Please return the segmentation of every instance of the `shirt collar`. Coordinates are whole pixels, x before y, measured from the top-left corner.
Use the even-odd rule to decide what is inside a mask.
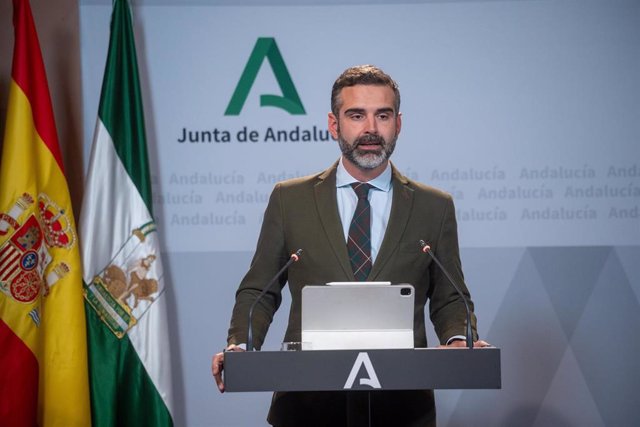
[[[392,171],[390,161],[384,171],[376,178],[368,182],[370,184],[377,189],[387,192],[391,190],[391,185]],[[338,188],[346,186],[358,181],[349,174],[343,164],[343,159],[341,156],[337,167],[336,178],[336,187]]]

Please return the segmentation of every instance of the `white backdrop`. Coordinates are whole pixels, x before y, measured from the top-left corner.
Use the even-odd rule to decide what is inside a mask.
[[[269,396],[218,396],[208,375],[208,358],[224,345],[233,293],[249,262],[268,195],[277,180],[321,171],[339,157],[336,143],[330,140],[277,142],[266,138],[269,130],[325,132],[331,85],[343,68],[362,63],[375,63],[397,79],[402,93],[403,128],[393,160],[407,176],[451,192],[456,202],[460,238],[469,286],[478,307],[481,335],[509,342],[514,336],[495,333],[493,321],[506,313],[500,303],[507,300],[530,248],[637,247],[640,240],[640,29],[640,8],[635,1],[488,1],[412,2],[408,4],[323,4],[288,2],[245,2],[234,7],[214,2],[138,2],[134,13],[154,183],[154,206],[164,241],[174,295],[174,342],[179,362],[175,374],[183,401],[176,419],[178,425],[255,425],[263,422]],[[260,106],[260,94],[282,94],[269,63],[265,60],[239,116],[223,115],[258,37],[274,37],[305,109],[305,115],[292,115],[279,108]],[[82,59],[86,146],[91,142],[106,55],[111,7],[108,1],[81,2]],[[449,391],[440,401],[442,422],[455,417],[458,394]],[[276,347],[286,313],[280,313],[269,340]],[[590,402],[604,424],[607,406],[595,397]],[[640,295],[634,271],[626,270],[632,297]],[[220,141],[228,131],[228,142],[202,142],[202,132],[217,133]],[[240,142],[238,131],[255,131],[257,142]],[[181,142],[184,133],[198,136],[198,142]],[[542,393],[529,398],[541,407],[546,394]],[[563,295],[568,295],[583,283],[572,283]],[[569,425],[578,419],[568,415]],[[562,318],[562,305],[555,313]]]
[[[631,226],[638,221],[640,160],[628,155],[638,141],[637,37],[624,28],[609,28],[617,10],[601,2],[565,2],[515,1],[363,6],[227,7],[205,6],[148,6],[135,9],[148,88],[147,114],[158,157],[156,203],[162,212],[161,222],[173,251],[249,250],[253,247],[263,209],[275,179],[318,172],[338,157],[334,141],[302,142],[275,142],[267,139],[269,130],[325,130],[331,84],[344,67],[373,62],[389,72],[401,85],[404,126],[394,161],[409,176],[450,191],[456,198],[462,246],[513,246],[631,244],[640,241],[640,227]],[[308,114],[296,117],[279,108],[259,106],[259,95],[282,93],[266,60],[239,116],[223,115],[258,37],[274,37]],[[104,47],[110,7],[82,7],[83,51],[87,118],[93,118],[105,59]],[[201,141],[201,132],[219,132],[219,141],[227,131],[231,142],[179,142],[187,132]],[[238,143],[239,130],[257,131],[258,142]]]

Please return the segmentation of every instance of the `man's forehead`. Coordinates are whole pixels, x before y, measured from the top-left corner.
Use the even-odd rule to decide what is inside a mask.
[[[345,87],[340,91],[341,110],[346,109],[360,108],[375,109],[388,109],[395,110],[395,93],[391,87],[384,85],[369,85],[359,84],[352,86]]]

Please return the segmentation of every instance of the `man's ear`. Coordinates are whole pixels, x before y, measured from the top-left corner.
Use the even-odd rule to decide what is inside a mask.
[[[334,140],[338,140],[338,136],[339,126],[338,119],[332,112],[328,112],[328,129]]]
[[[400,133],[402,125],[402,113],[398,113],[396,117],[396,128],[397,126],[396,132],[396,136]]]

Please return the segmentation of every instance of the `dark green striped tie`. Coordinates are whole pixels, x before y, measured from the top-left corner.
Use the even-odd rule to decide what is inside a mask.
[[[371,184],[358,182],[351,185],[358,197],[357,205],[350,225],[347,244],[348,253],[355,278],[359,281],[364,281],[368,276],[372,266],[371,255],[371,218],[370,205],[368,199],[368,195]]]

